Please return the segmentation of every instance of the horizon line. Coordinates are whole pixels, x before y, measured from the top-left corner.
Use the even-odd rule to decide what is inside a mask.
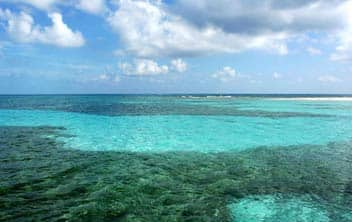
[[[91,96],[98,95],[103,95],[101,96],[108,95],[129,95],[133,96],[144,95],[148,96],[149,95],[170,96],[177,95],[224,95],[245,96],[251,96],[255,95],[268,96],[275,96],[284,95],[289,96],[293,95],[302,96],[352,96],[352,93],[23,93],[15,94],[17,93],[1,94],[0,92],[0,96],[68,96],[93,95]]]

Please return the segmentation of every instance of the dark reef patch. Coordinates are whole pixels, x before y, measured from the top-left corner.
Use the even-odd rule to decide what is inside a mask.
[[[322,114],[304,112],[300,112],[252,110],[241,110],[240,107],[243,102],[234,100],[235,101],[222,102],[222,106],[216,106],[217,99],[208,99],[203,101],[188,99],[183,99],[179,97],[171,96],[156,97],[140,96],[93,96],[70,96],[58,95],[56,96],[4,96],[0,97],[0,109],[29,110],[46,110],[70,112],[109,116],[122,116],[159,115],[209,115],[253,117],[276,118],[287,118],[302,117],[319,118],[323,117],[330,118],[336,118],[336,115]],[[341,118],[345,116],[337,116]]]
[[[272,194],[309,195],[327,203],[330,217],[335,221],[347,221],[340,217],[341,212],[350,212],[352,208],[352,143],[332,143],[322,146],[261,147],[243,152],[205,153],[187,152],[151,153],[106,152],[88,152],[64,149],[63,144],[57,141],[56,137],[68,136],[62,128],[45,127],[0,127],[0,221],[163,221],[232,221],[228,207],[229,203],[250,195]]]

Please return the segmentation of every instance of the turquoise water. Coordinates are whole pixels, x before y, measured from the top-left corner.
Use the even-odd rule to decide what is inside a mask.
[[[299,221],[306,222],[313,221],[326,222],[330,221],[329,217],[329,213],[325,211],[324,207],[319,201],[313,200],[309,198],[299,197],[287,197],[268,195],[264,195],[262,196],[252,196],[242,200],[237,203],[231,205],[230,207],[233,212],[235,221],[242,222],[270,221]]]
[[[52,96],[0,96],[0,167],[2,171],[0,178],[0,221],[22,220],[107,221],[230,221],[352,221],[352,102],[352,98],[347,96],[163,96],[102,95]]]
[[[162,109],[163,102],[157,97],[147,101],[142,97],[130,101],[126,100],[118,101],[125,106],[132,104],[131,108],[137,109],[130,112],[129,108],[124,116],[119,110],[116,116],[112,110],[108,115],[96,108],[96,112],[86,113],[84,109],[73,112],[61,111],[55,105],[37,109],[33,106],[26,110],[0,109],[0,125],[7,126],[38,126],[45,125],[65,127],[68,133],[76,137],[64,138],[67,147],[76,149],[87,150],[142,151],[160,152],[165,151],[191,151],[212,152],[241,150],[253,148],[260,146],[282,146],[312,144],[320,145],[336,141],[348,141],[352,139],[352,101],[322,101],[280,100],[273,98],[210,98],[203,97],[192,99],[177,97],[170,97],[165,103],[170,111],[166,113],[153,113],[149,115],[142,109],[145,104]],[[115,100],[112,98],[110,104],[113,109]],[[208,109],[210,115],[205,115]],[[136,104],[142,106],[136,108]]]

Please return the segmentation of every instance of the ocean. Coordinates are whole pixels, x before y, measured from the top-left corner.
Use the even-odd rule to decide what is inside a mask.
[[[0,96],[0,221],[160,221],[234,221],[238,222],[275,221],[319,222],[332,221],[352,221],[352,96],[345,95],[212,95],[54,95]]]

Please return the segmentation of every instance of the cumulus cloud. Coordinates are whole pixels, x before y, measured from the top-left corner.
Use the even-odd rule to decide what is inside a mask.
[[[200,28],[212,25],[221,28],[224,32],[231,33],[253,35],[259,36],[266,33],[286,33],[287,41],[294,39],[299,35],[308,35],[313,32],[318,33],[335,38],[337,46],[335,52],[331,55],[331,59],[335,61],[352,61],[352,0],[300,0],[296,1],[288,0],[256,0],[248,2],[247,0],[221,0],[217,1],[201,0],[188,1],[186,0],[178,0],[175,6],[172,10],[183,16],[189,22]],[[317,55],[321,54],[321,50],[310,47],[306,51],[313,55]]]
[[[112,27],[119,35],[126,46],[126,50],[140,57],[146,57],[167,56],[172,57],[193,56],[221,52],[228,53],[239,52],[243,50],[254,49],[262,49],[274,51],[283,54],[287,53],[287,48],[283,40],[287,38],[286,32],[269,32],[258,35],[251,35],[239,33],[230,33],[225,31],[220,27],[215,24],[202,27],[198,27],[176,14],[172,13],[166,9],[161,1],[141,1],[121,0],[117,9],[107,20]]]
[[[237,75],[236,70],[234,68],[227,66],[226,66],[222,68],[224,69],[218,71],[213,74],[212,73],[212,77],[218,79],[223,82],[226,82],[236,77]]]
[[[0,18],[8,22],[7,23],[6,30],[11,37],[15,40],[19,42],[28,43],[33,43],[37,42],[45,44],[49,44],[58,46],[63,47],[79,47],[84,45],[85,41],[81,33],[77,31],[72,31],[64,22],[61,14],[57,13],[51,13],[48,15],[51,20],[52,24],[51,26],[41,27],[40,25],[36,25],[34,20],[32,16],[27,13],[22,11],[18,14],[13,13],[8,10],[2,11],[0,13]]]
[[[336,77],[337,76],[329,75],[323,75],[318,77],[318,81],[326,83],[332,83],[339,82],[342,80]]]
[[[185,72],[187,69],[187,63],[183,60],[179,58],[178,59],[174,59],[168,64],[170,65],[163,64],[159,64],[155,61],[151,59],[136,59],[131,63],[126,62],[124,63],[120,63],[119,66],[120,70],[126,75],[147,76],[157,75],[170,73],[171,72]]]
[[[150,58],[160,56],[179,57],[205,55],[215,53],[234,53],[249,50],[266,50],[285,55],[289,52],[287,45],[289,41],[294,41],[301,36],[308,36],[312,33],[319,33],[326,36],[336,36],[338,45],[336,51],[330,58],[334,60],[349,60],[352,46],[351,34],[352,30],[351,19],[351,0],[300,0],[296,1],[288,0],[257,0],[249,2],[245,0],[221,0],[217,1],[205,0],[179,0],[172,4],[167,5],[158,0],[139,1],[119,0],[117,9],[107,20],[114,30],[118,33],[126,47],[126,51],[140,57]],[[316,55],[321,54],[320,50],[309,47],[306,52]]]
[[[287,32],[292,33],[309,31],[330,30],[335,29],[341,25],[341,21],[340,10],[335,10],[336,6],[340,5],[345,1],[337,0],[300,0],[296,1],[288,0],[256,0],[252,1],[244,0],[220,0],[216,1],[208,0],[179,0],[173,10],[180,14],[193,24],[199,27],[204,27],[210,24],[220,28],[226,32],[233,33],[239,33],[253,35],[258,35],[270,32]]]
[[[216,0],[175,0],[171,5],[159,0],[111,0],[109,5],[106,0],[1,0],[7,2],[28,4],[41,10],[49,11],[59,10],[61,6],[72,7],[93,14],[104,14],[106,20],[122,41],[123,45],[122,49],[124,53],[130,53],[139,58],[152,59],[159,57],[168,57],[175,58],[191,56],[200,56],[217,53],[236,53],[248,50],[263,50],[284,55],[289,53],[288,43],[304,37],[309,37],[313,33],[321,38],[329,37],[335,40],[336,48],[330,59],[336,61],[352,61],[352,0]],[[12,23],[17,24],[17,28],[13,26],[13,30],[21,34],[27,33],[26,38],[15,34],[14,38],[26,42],[39,42],[65,46],[67,41],[62,39],[69,36],[74,46],[82,45],[83,36],[79,32],[71,30],[59,17],[54,15],[52,19],[53,27],[62,29],[56,33],[55,39],[46,30],[51,28],[35,25],[32,17],[27,13],[21,13],[12,16]],[[320,50],[309,46],[306,51],[313,55],[322,54]],[[176,69],[175,65],[171,64],[170,69]]]
[[[156,62],[154,60],[146,59],[134,59],[136,60],[132,63],[134,64],[128,63],[122,63],[120,64],[120,68],[124,74],[129,75],[145,76],[165,74],[169,72],[169,67],[166,65],[160,65]]]
[[[175,59],[171,61],[171,64],[172,68],[178,72],[185,72],[187,69],[187,63],[182,60],[183,59],[177,58],[179,59]]]
[[[76,5],[77,8],[89,13],[95,14],[99,14],[104,12],[106,9],[105,0],[79,0]]]

